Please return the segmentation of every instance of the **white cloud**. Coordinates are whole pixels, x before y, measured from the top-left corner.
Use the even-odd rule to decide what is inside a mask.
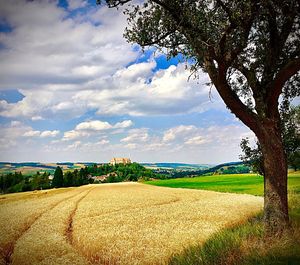
[[[147,128],[143,128],[139,129],[133,129],[128,132],[128,136],[124,138],[123,138],[119,141],[126,143],[134,144],[139,143],[143,143],[149,140],[150,139],[149,135],[148,130]],[[132,149],[132,146],[131,147]]]
[[[75,127],[75,130],[79,130],[96,131],[100,131],[112,129],[124,129],[132,126],[133,124],[134,123],[130,120],[125,120],[121,122],[116,123],[115,125],[111,125],[110,123],[101,121],[99,120],[91,120],[93,121],[89,121],[83,122],[79,124]]]
[[[103,139],[95,143],[97,145],[106,145],[110,143],[110,141],[105,139]]]
[[[128,135],[120,140],[121,145],[117,148],[122,149],[131,149],[139,158],[151,153],[150,157],[155,157],[161,161],[182,161],[184,162],[193,161],[197,163],[204,163],[234,161],[238,160],[238,156],[241,152],[239,146],[241,139],[248,136],[253,137],[253,134],[246,127],[239,125],[216,126],[212,126],[204,128],[198,127],[194,125],[180,125],[166,130],[161,133],[156,132],[152,133],[147,128],[128,130]]]
[[[55,130],[51,131],[47,130],[49,131],[45,131],[41,132],[40,137],[44,138],[45,137],[56,137],[60,132],[59,130]]]
[[[23,124],[19,121],[13,121],[15,120],[11,121],[11,127],[18,127],[22,125]]]
[[[112,124],[111,126],[108,122],[98,121],[100,120],[93,120],[95,121],[91,121],[83,122],[81,123],[76,126],[75,130],[89,130],[100,131],[110,129],[112,128]]]
[[[36,137],[40,136],[41,132],[39,131],[37,131],[31,130],[26,132],[22,135],[25,137]]]
[[[124,120],[124,121],[116,123],[114,126],[114,128],[118,128],[122,129],[126,128],[131,127],[133,126],[133,122],[130,120]]]
[[[75,142],[71,144],[66,147],[67,150],[73,149],[77,149],[82,146],[82,145],[81,141],[75,141]]]
[[[32,121],[36,121],[43,120],[43,117],[39,116],[34,116],[30,119],[32,119]]]
[[[190,145],[201,145],[208,142],[203,136],[197,136],[193,137],[185,141],[185,144]]]
[[[185,125],[182,125],[175,127],[168,130],[164,133],[163,140],[165,142],[169,142],[174,140],[177,138],[185,137],[188,135],[197,131],[197,128],[193,125],[183,126]]]
[[[60,132],[59,130],[55,130],[51,131],[50,130],[42,131],[34,130],[30,130],[26,132],[22,135],[25,137],[38,137],[43,138],[52,137],[56,137]]]
[[[80,131],[72,130],[71,131],[67,131],[65,132],[63,137],[62,140],[65,141],[73,140],[84,137],[89,137],[90,135],[90,133],[84,131]]]
[[[88,4],[86,0],[68,0],[68,7],[70,10],[74,10],[79,8],[83,8],[84,7]]]
[[[77,125],[76,125],[74,130],[66,131],[62,139],[64,141],[75,140],[81,138],[87,138],[93,135],[96,135],[100,133],[110,131],[111,133],[118,132],[118,133],[123,132],[123,130],[124,129],[125,129],[132,126],[133,122],[130,120],[125,120],[121,122],[119,122],[115,124],[111,124],[105,121],[95,120],[90,120],[92,121],[88,121],[82,122]],[[121,131],[118,130],[122,129]]]
[[[0,100],[0,115],[6,117],[25,117],[34,120],[50,117],[54,115],[79,116],[85,113],[89,108],[79,102],[69,101],[77,91],[98,87],[101,82],[138,57],[139,51],[133,49],[122,36],[126,23],[126,19],[121,10],[108,9],[106,6],[96,7],[89,6],[84,13],[80,13],[74,17],[70,17],[68,11],[58,7],[56,1],[38,1],[13,0],[0,2],[0,17],[12,27],[14,31],[0,34],[0,44],[6,48],[0,50],[0,89],[19,89],[25,97],[18,103],[9,103],[4,100]],[[87,1],[72,0],[68,2],[70,9],[80,8],[87,5]]]

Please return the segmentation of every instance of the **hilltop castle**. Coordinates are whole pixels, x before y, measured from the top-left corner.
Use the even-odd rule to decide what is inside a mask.
[[[131,160],[128,158],[112,158],[110,161],[111,166],[112,165],[121,164],[131,164]]]

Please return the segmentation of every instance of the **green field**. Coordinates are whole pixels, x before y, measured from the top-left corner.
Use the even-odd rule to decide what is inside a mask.
[[[159,186],[169,187],[176,188],[182,188],[197,189],[210,190],[222,192],[242,193],[263,196],[263,177],[255,174],[235,174],[233,175],[221,175],[205,176],[190,178],[184,178],[163,180],[148,181],[144,183]],[[300,172],[289,174],[288,179],[288,185],[290,190],[300,195]]]

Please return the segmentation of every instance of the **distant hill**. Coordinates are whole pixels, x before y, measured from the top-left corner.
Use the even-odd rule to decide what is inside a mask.
[[[63,168],[65,170],[79,169],[82,167],[92,165],[95,163],[79,163],[81,162],[75,163],[71,162],[55,163],[51,163],[29,162],[16,163],[8,162],[0,162],[0,174],[4,174],[17,171],[22,173],[26,175],[27,174],[32,174],[38,172],[36,171],[42,172],[46,172],[53,173],[56,167],[59,166]]]
[[[203,164],[195,164],[177,163],[142,163],[140,164],[147,168],[158,169],[174,169],[183,170],[202,169],[207,169],[215,165]]]
[[[154,171],[154,172],[174,178],[186,177],[198,175],[213,174],[220,173],[224,174],[237,173],[249,173],[249,168],[242,163],[244,162],[230,162],[217,165],[205,164],[198,164],[176,163],[139,163],[143,166]],[[63,170],[70,170],[79,169],[86,166],[91,166],[97,163],[91,162],[79,162],[75,163],[71,162],[47,163],[31,162],[18,163],[4,162],[0,162],[0,174],[5,174],[16,171],[21,172],[26,175],[34,174],[38,171],[42,173],[43,172],[48,172],[52,174],[57,166],[63,167]]]
[[[177,178],[193,176],[209,175],[216,174],[239,174],[248,173],[250,172],[250,168],[240,161],[241,162],[231,162],[225,163],[210,167],[210,168],[201,169],[193,171],[176,171],[172,173],[172,178]]]

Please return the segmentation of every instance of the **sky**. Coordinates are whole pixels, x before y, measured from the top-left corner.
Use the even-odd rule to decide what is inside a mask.
[[[206,164],[214,164],[232,161],[238,161],[241,150],[239,144],[242,138],[254,136],[249,129],[245,126],[227,109],[214,88],[207,85],[209,79],[206,73],[199,73],[199,79],[189,78],[191,74],[179,57],[168,61],[163,53],[157,51],[152,47],[143,52],[137,44],[127,43],[123,36],[127,21],[121,10],[109,9],[105,6],[96,6],[94,1],[71,0],[65,1],[38,0],[34,1],[18,0],[0,1],[0,161],[21,162],[29,161],[42,162],[107,162],[113,157],[128,157],[137,162],[176,162]]]

